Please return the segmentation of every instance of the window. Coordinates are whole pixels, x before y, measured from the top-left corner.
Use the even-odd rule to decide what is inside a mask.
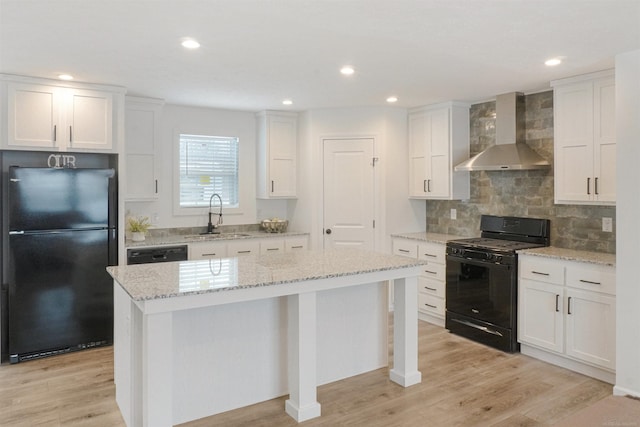
[[[220,194],[224,207],[238,207],[239,203],[238,166],[238,137],[226,137],[180,134],[180,159],[179,163],[180,175],[180,208],[197,207],[208,207],[211,196],[215,193]]]

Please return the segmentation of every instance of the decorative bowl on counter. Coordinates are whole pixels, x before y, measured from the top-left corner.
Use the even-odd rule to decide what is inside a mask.
[[[273,219],[266,219],[262,221],[261,225],[263,229],[267,232],[272,233],[281,233],[286,232],[288,224],[288,220],[284,220],[275,218]]]

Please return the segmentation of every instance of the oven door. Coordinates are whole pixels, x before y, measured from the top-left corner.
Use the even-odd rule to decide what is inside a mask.
[[[501,327],[510,328],[514,325],[517,299],[516,290],[517,277],[515,265],[506,265],[490,263],[451,256],[447,256],[446,277],[446,307],[448,311],[483,321]]]
[[[482,261],[459,258],[447,255],[446,312],[445,326],[450,332],[501,350],[509,352],[516,352],[520,349],[517,340],[516,316],[517,302],[517,277],[516,264],[510,265],[503,265],[488,263]]]

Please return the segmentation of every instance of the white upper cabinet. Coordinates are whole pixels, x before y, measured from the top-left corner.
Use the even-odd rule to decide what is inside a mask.
[[[266,111],[257,114],[258,125],[257,156],[257,197],[262,199],[281,198],[296,198],[297,194],[297,114],[284,112]]]
[[[98,152],[117,152],[119,146],[115,142],[119,136],[118,120],[114,120],[114,114],[123,103],[124,90],[116,87],[113,91],[76,86],[59,86],[49,81],[16,76],[3,76],[3,92],[6,92],[6,105],[2,105],[6,112],[6,134],[2,135],[2,147],[7,149]]]
[[[613,71],[606,71],[587,75],[555,81],[551,83],[554,88],[554,138],[555,160],[555,202],[559,204],[583,204],[614,205],[616,198],[616,149],[615,126],[615,84]]]
[[[423,199],[468,199],[470,190],[469,172],[455,172],[453,168],[457,164],[469,158],[469,106],[456,103],[446,103],[433,106],[419,108],[410,111],[408,119],[409,145],[409,192],[410,198]]]
[[[159,157],[158,153],[159,137],[159,126],[161,111],[163,104],[162,100],[131,97],[126,97],[125,128],[125,165],[126,175],[125,196],[126,200],[150,200],[157,199],[159,182],[158,183]]]

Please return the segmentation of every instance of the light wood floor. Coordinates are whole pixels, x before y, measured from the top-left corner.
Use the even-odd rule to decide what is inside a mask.
[[[544,363],[520,354],[506,354],[450,334],[443,329],[420,321],[419,334],[419,366],[423,376],[422,383],[405,389],[389,381],[387,368],[319,387],[318,399],[322,406],[322,417],[299,424],[284,413],[284,397],[188,423],[182,427],[213,426],[425,426],[544,426],[551,425],[613,393],[611,385]],[[0,426],[125,426],[115,402],[112,363],[112,348],[108,347],[12,365],[0,365]]]

